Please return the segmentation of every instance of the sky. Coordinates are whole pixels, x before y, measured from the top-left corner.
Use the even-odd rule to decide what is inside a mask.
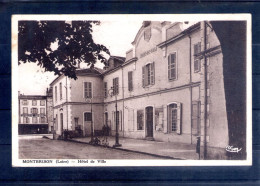
[[[125,57],[125,52],[132,48],[131,42],[133,41],[137,33],[141,26],[143,21],[139,20],[131,21],[127,21],[121,20],[123,21],[101,21],[101,24],[98,26],[94,26],[93,31],[93,38],[96,43],[105,45],[110,51],[111,55],[120,56]],[[46,72],[34,63],[28,63],[19,65],[18,69],[19,77],[19,89],[20,93],[27,95],[46,95],[46,90],[49,86],[49,84],[58,76],[54,76],[54,73],[50,72]],[[102,68],[104,66],[100,63],[95,66]]]

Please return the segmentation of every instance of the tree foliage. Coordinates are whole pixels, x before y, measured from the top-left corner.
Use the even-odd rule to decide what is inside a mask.
[[[110,54],[108,49],[103,45],[94,43],[92,36],[92,26],[101,24],[97,21],[74,21],[70,22],[60,21],[19,21],[18,26],[19,31],[18,36],[18,64],[31,62],[35,63],[45,69],[45,71],[51,71],[58,75],[63,74],[68,77],[77,79],[75,71],[79,63],[86,63],[92,67],[98,60],[104,63],[105,59],[104,54]]]

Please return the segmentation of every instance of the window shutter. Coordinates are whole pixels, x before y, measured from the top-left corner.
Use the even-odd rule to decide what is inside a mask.
[[[194,46],[194,55],[196,55],[198,51],[198,47],[196,43]]]
[[[117,93],[118,95],[119,93],[119,78],[116,78],[117,82],[116,80]]]
[[[164,112],[163,110],[164,115],[163,122],[164,129],[163,129],[165,134],[166,133],[168,132],[168,122],[167,118],[169,118],[167,116],[168,112],[167,111],[168,107],[166,106],[164,106],[163,108]]]
[[[198,42],[198,53],[202,52],[201,51],[201,42]]]
[[[89,97],[92,98],[92,84],[93,83],[89,82]]]
[[[119,126],[121,132],[122,130],[122,111],[120,111],[119,114]]]
[[[172,74],[172,78],[175,79],[177,79],[177,57],[175,52],[173,55],[172,53],[172,60],[171,58],[172,62],[173,67],[174,66],[173,70],[174,74]]]
[[[168,79],[171,79],[171,67],[170,69],[171,61],[171,55],[169,55],[168,58]]]
[[[114,125],[115,121],[114,116],[114,111],[112,111],[112,126],[111,130],[114,130]]]
[[[154,62],[152,62],[151,65],[151,72],[150,70],[151,74],[150,76],[151,80],[152,81],[150,81],[152,85],[155,84],[155,73]]]
[[[145,87],[145,66],[143,66],[142,69],[142,87]]]
[[[177,103],[177,132],[176,130],[177,134],[181,134],[182,128],[182,120],[181,122],[182,115],[182,104],[181,103]]]

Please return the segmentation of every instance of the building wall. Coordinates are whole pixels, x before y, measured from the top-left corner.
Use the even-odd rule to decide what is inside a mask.
[[[103,102],[104,98],[103,87],[103,82],[101,77],[99,76],[78,76],[78,80],[70,79],[69,78],[70,86],[69,101],[72,102],[80,102],[85,103],[86,101],[86,99],[84,97],[84,82],[92,82],[92,99],[93,103],[97,102],[98,103]]]
[[[54,129],[53,118],[54,118],[53,113],[53,98],[52,96],[48,96],[47,99],[47,103],[46,107],[47,111],[47,119],[49,127],[49,131],[53,131],[51,130]]]
[[[127,52],[127,61],[122,65],[114,69],[110,69],[103,74],[103,79],[97,75],[96,77],[89,75],[81,76],[76,80],[70,80],[67,82],[68,86],[68,106],[61,104],[65,102],[57,100],[55,114],[59,114],[61,106],[64,112],[68,108],[68,116],[69,130],[75,129],[74,117],[79,117],[79,123],[83,129],[84,119],[84,112],[90,111],[90,103],[87,103],[83,96],[83,81],[89,81],[93,82],[93,101],[94,125],[97,130],[101,129],[105,121],[104,113],[108,114],[108,123],[114,136],[115,132],[115,104],[120,114],[119,117],[119,132],[120,136],[144,139],[147,137],[146,112],[146,107],[153,107],[153,121],[152,130],[154,139],[160,141],[164,141],[196,144],[198,135],[202,138],[201,146],[205,145],[205,138],[207,147],[212,148],[212,152],[218,151],[222,153],[224,148],[228,145],[228,134],[225,97],[223,79],[223,59],[220,44],[214,32],[206,28],[206,31],[203,24],[195,26],[193,30],[184,33],[181,24],[162,24],[159,22],[153,22],[147,27],[143,27],[139,31],[133,43],[133,49]],[[172,103],[178,103],[180,110],[180,132],[169,132],[169,123],[168,106]],[[149,86],[143,87],[142,82],[142,67],[151,62],[154,62],[155,76],[155,83]],[[168,56],[176,51],[177,69],[177,78],[173,80],[168,80]],[[198,125],[198,133],[192,134],[192,106],[193,102],[199,102]],[[104,82],[107,82],[107,91],[113,86],[113,79],[119,77],[119,94],[110,96],[111,90],[108,92],[108,96],[104,99]],[[137,127],[137,110],[142,110],[144,114],[144,126],[140,131]],[[133,91],[128,91],[128,72],[133,71]],[[194,45],[201,41],[201,53],[196,57],[194,53]],[[194,60],[199,57],[200,61],[200,70],[195,73],[194,66]],[[64,78],[60,78],[56,83],[57,85],[61,81],[65,83]],[[150,30],[151,35],[148,38],[144,36]],[[86,128],[85,134],[89,136],[89,128]],[[172,40],[167,44],[161,44],[169,41],[164,39]],[[205,72],[205,65],[207,65],[207,71]],[[173,39],[179,35],[179,39]],[[206,44],[204,52],[204,40]],[[203,134],[206,128],[207,134]],[[204,104],[207,99],[207,105]]]
[[[20,124],[26,124],[28,123],[24,123],[23,120],[24,117],[29,117],[29,123],[27,124],[47,124],[46,111],[46,99],[19,99],[20,103]],[[38,114],[34,115],[37,117],[37,123],[33,123],[32,120],[32,114],[31,109],[33,108],[37,108],[38,110]],[[28,108],[28,114],[26,115],[23,114],[23,109],[24,107]],[[45,109],[45,114],[40,114],[40,109],[43,108]],[[35,106],[32,105],[32,100],[35,100],[37,103],[37,105]],[[23,100],[27,100],[28,105],[23,105]],[[44,117],[45,118],[45,122],[41,122],[40,117]],[[44,105],[42,106],[40,105],[40,101],[42,100],[44,101]]]

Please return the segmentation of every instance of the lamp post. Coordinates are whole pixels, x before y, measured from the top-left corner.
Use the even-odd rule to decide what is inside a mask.
[[[92,106],[92,98],[88,97],[87,96],[86,101],[88,104],[90,101],[91,107],[91,139],[89,143],[94,143],[94,135],[93,128],[94,130],[93,121]]]
[[[119,147],[123,145],[119,144],[119,131],[118,133],[119,128],[118,117],[117,102],[117,95],[118,94],[114,93],[114,88],[116,87],[111,87],[111,88],[108,92],[111,97],[114,95],[115,95],[115,103],[116,115],[115,113],[116,117],[115,115],[116,125],[116,130],[115,141],[115,145],[114,143],[113,147]]]

